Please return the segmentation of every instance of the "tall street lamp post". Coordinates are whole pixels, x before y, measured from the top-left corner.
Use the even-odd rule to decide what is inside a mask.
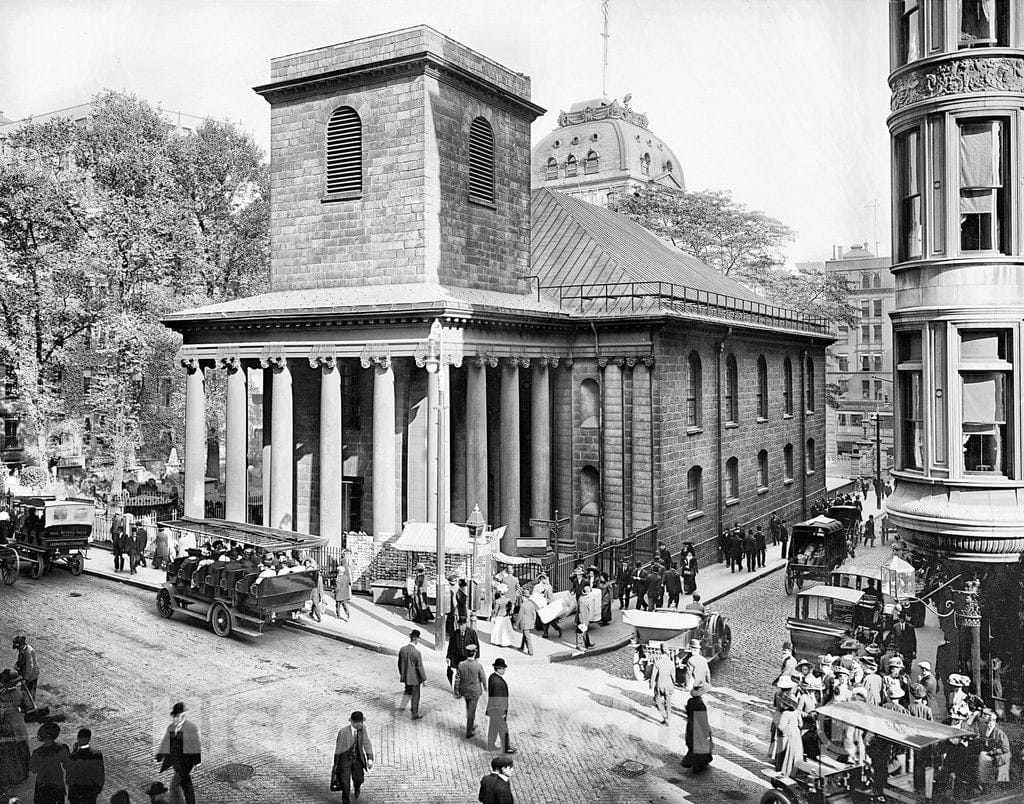
[[[478,557],[478,544],[486,531],[487,525],[482,515],[479,505],[475,504],[473,509],[465,524],[469,532],[473,551],[472,555],[470,576],[470,599],[469,604],[470,610],[475,611],[478,606],[478,590],[475,581]]]

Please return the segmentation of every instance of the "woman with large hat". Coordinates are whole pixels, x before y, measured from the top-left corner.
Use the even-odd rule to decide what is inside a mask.
[[[709,688],[705,683],[698,683],[690,691],[690,696],[685,706],[687,718],[685,737],[687,752],[681,763],[685,768],[691,768],[694,774],[701,772],[711,763],[713,746],[711,730],[703,697]]]
[[[787,776],[791,774],[797,762],[803,759],[802,726],[803,715],[798,709],[798,699],[796,695],[797,683],[791,676],[783,676],[775,683],[781,692],[776,699],[781,710],[778,722],[778,734],[774,759],[775,769]]]
[[[0,790],[8,789],[22,782],[29,776],[30,752],[23,710],[29,708],[30,703],[21,683],[21,676],[14,671],[7,669],[0,673]]]
[[[45,722],[38,728],[37,736],[42,744],[32,753],[30,760],[30,769],[35,775],[34,803],[39,804],[64,804],[66,796],[66,775],[70,759],[70,750],[66,744],[57,742],[61,732],[59,725],[51,722]]]

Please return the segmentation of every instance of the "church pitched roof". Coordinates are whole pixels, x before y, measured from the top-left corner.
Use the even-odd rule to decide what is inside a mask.
[[[549,189],[540,189],[532,193],[532,236],[531,253],[532,273],[540,278],[541,287],[630,283],[665,283],[755,303],[763,303],[763,299],[747,288],[664,241],[625,216]]]

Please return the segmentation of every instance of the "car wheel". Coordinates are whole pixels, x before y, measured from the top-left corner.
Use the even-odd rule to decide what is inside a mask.
[[[173,603],[169,592],[166,588],[162,588],[158,591],[156,600],[158,612],[162,618],[171,618],[174,613]]]
[[[777,789],[772,789],[765,792],[760,799],[760,804],[798,804],[798,800],[787,792]]]
[[[792,576],[788,572],[785,577],[785,591],[788,596],[793,594],[794,588],[794,581]]]
[[[719,659],[728,659],[731,651],[732,638],[730,626],[727,625],[723,627],[721,635],[719,654]]]
[[[220,603],[216,603],[211,610],[210,620],[211,626],[215,634],[220,637],[227,637],[231,634],[232,628],[232,620],[230,612],[224,604]]]
[[[79,553],[69,556],[68,562],[69,568],[73,576],[79,576],[83,573],[84,561],[83,556]]]

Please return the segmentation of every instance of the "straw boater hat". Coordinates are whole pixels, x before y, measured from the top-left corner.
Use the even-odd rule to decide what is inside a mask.
[[[865,668],[873,672],[876,671],[878,666],[876,661],[873,657],[869,656],[865,656],[860,659],[860,664]]]
[[[799,659],[796,664],[796,668],[805,667],[810,668],[812,665],[810,661],[806,659]]]
[[[898,655],[893,655],[888,659],[887,663],[887,667],[891,669],[893,667],[905,668],[905,663],[902,657]]]
[[[702,646],[700,640],[696,639],[691,639],[689,643],[688,649],[692,651],[702,651]]]
[[[970,686],[970,679],[964,675],[958,674],[951,674],[947,681],[947,685],[954,687],[965,687]]]

